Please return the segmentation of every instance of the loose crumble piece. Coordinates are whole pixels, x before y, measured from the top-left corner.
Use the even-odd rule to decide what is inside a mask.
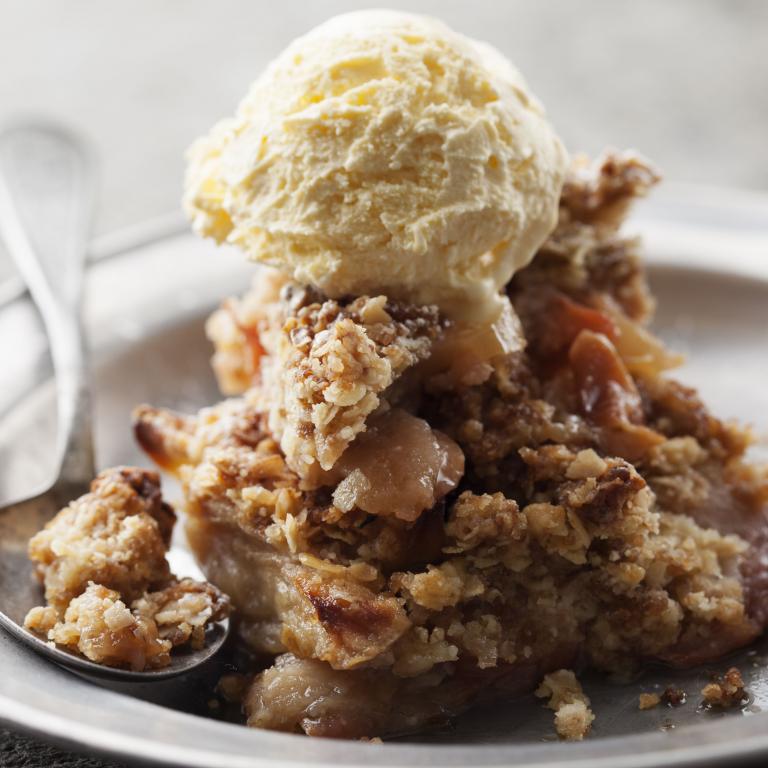
[[[216,346],[215,369],[225,391],[239,393],[258,380],[257,398],[263,411],[269,414],[269,429],[277,436],[288,464],[300,477],[311,480],[322,470],[330,470],[355,437],[365,430],[367,417],[388,404],[380,396],[409,368],[426,358],[445,327],[435,307],[417,307],[387,300],[384,296],[359,298],[347,303],[328,300],[314,291],[270,276],[264,288],[257,288],[253,297],[230,303],[213,315],[206,328]],[[243,354],[237,355],[238,344]]]
[[[536,697],[548,699],[547,706],[555,712],[555,727],[558,734],[563,739],[580,741],[588,734],[595,717],[590,708],[590,700],[584,693],[573,671],[562,669],[545,676],[542,682],[535,692]]]
[[[93,662],[110,666],[125,666],[137,671],[165,666],[170,662],[171,642],[160,638],[157,625],[132,611],[121,599],[118,592],[90,582],[83,593],[71,600],[62,618],[40,615],[44,608],[33,609],[27,617],[25,624],[27,628],[42,633],[47,632],[48,639],[58,644],[78,651]]]
[[[62,615],[71,601],[85,591],[89,582],[104,585],[118,592],[129,603],[148,590],[161,587],[171,577],[166,554],[175,520],[175,513],[161,498],[157,473],[131,468],[119,468],[102,472],[92,483],[91,491],[62,509],[29,543],[29,557],[35,562],[38,576],[45,586],[45,600]]]
[[[739,670],[731,666],[724,675],[718,677],[703,688],[701,692],[705,703],[708,707],[725,709],[743,705],[748,698],[743,679]]]
[[[639,696],[639,701],[638,706],[640,710],[646,710],[654,708],[661,703],[661,696],[655,693],[641,693]]]
[[[25,618],[25,626],[56,643],[76,650],[98,664],[128,667],[136,671],[168,666],[171,648],[188,643],[197,648],[203,647],[206,624],[225,618],[229,612],[229,600],[210,584],[185,579],[175,580],[165,559],[175,519],[174,511],[162,501],[157,473],[133,468],[115,468],[101,473],[92,483],[91,492],[70,503],[29,542],[30,558],[37,563],[38,576],[45,586],[46,606],[33,608]]]

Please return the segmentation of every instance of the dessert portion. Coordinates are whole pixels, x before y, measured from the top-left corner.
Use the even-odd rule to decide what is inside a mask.
[[[26,617],[25,626],[58,644],[76,651],[97,663],[140,671],[169,665],[172,648],[186,644],[202,648],[208,623],[221,620],[229,614],[229,600],[211,584],[173,577],[166,556],[176,517],[171,507],[162,501],[157,473],[133,468],[114,468],[101,473],[93,482],[91,491],[66,507],[30,541],[29,552],[45,590],[46,606],[33,608]]]
[[[328,372],[312,365],[313,336],[294,333],[306,317],[326,316],[323,339],[339,338],[335,325],[343,322],[353,338],[369,338],[373,350],[382,325],[366,321],[359,308],[373,305],[384,309],[388,338],[414,339],[393,320],[404,309],[387,299],[363,296],[337,302],[270,273],[258,275],[252,292],[218,310],[207,326],[216,347],[215,368],[226,391],[243,394],[190,417],[144,406],[135,411],[136,437],[155,461],[180,477],[186,498],[190,541],[207,576],[230,596],[237,611],[241,637],[259,655],[275,656],[274,666],[256,674],[243,699],[249,725],[323,736],[350,737],[398,735],[442,722],[483,698],[513,696],[543,685],[563,738],[582,738],[590,728],[593,713],[566,669],[576,663],[626,675],[648,660],[684,667],[711,661],[754,640],[765,626],[765,538],[768,483],[764,473],[743,463],[749,433],[714,418],[692,392],[664,374],[680,361],[646,327],[653,308],[636,241],[618,230],[630,203],[658,180],[656,172],[633,153],[609,153],[592,165],[576,160],[562,190],[557,227],[532,260],[505,288],[520,323],[522,342],[512,353],[475,344],[475,356],[462,357],[462,336],[438,308],[408,308],[407,317],[419,317],[426,354],[376,395],[380,403],[369,413],[356,413],[363,429],[325,463],[298,461],[283,436],[299,434],[316,446],[317,425],[309,412],[284,409],[300,393],[326,391]],[[367,394],[370,366],[348,367],[347,391]],[[340,438],[350,424],[341,418]]]
[[[745,462],[749,431],[715,418],[693,392],[667,375],[681,360],[648,330],[653,308],[637,241],[620,230],[630,205],[658,181],[658,173],[636,153],[610,151],[593,163],[579,156],[569,163],[559,140],[518,73],[498,52],[420,16],[378,11],[340,16],[295,42],[260,77],[232,117],[192,147],[184,202],[196,232],[240,247],[260,265],[250,292],[225,301],[207,323],[216,375],[228,399],[190,415],[141,405],[134,413],[135,436],[150,458],[181,481],[190,543],[208,579],[232,600],[239,636],[258,659],[242,689],[245,718],[250,726],[346,739],[397,736],[444,722],[479,701],[537,691],[555,713],[555,728],[564,739],[581,739],[595,719],[572,668],[586,666],[625,676],[650,660],[680,667],[711,662],[757,638],[768,621],[768,475]],[[173,580],[164,559],[172,519],[149,472],[112,470],[32,542],[51,606],[33,611],[28,622],[98,658],[155,664],[177,639],[196,641],[201,623],[223,614],[225,604],[216,589]],[[733,679],[721,684],[723,702],[737,695]],[[111,640],[93,650],[91,633]],[[121,631],[137,641],[124,652]]]

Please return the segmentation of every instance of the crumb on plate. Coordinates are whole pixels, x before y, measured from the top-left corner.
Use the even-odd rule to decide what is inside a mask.
[[[590,707],[590,701],[584,692],[573,671],[562,669],[545,676],[542,682],[535,692],[536,697],[548,698],[547,706],[555,712],[555,727],[559,736],[566,740],[582,740],[589,732],[595,717]]]
[[[641,693],[639,696],[639,710],[646,710],[654,708],[660,704],[661,700],[661,696],[655,693]]]
[[[724,709],[738,706],[744,703],[748,696],[743,679],[739,670],[735,667],[730,667],[724,675],[717,677],[703,688],[701,693],[707,706]]]

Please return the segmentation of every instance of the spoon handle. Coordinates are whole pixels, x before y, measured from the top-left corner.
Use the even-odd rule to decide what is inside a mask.
[[[94,192],[94,171],[91,156],[84,144],[58,125],[36,123],[11,127],[0,134],[0,233],[41,314],[48,336],[56,380],[58,417],[58,487],[75,493],[87,486],[94,474],[94,457],[90,395],[81,317],[81,302],[86,246]]]

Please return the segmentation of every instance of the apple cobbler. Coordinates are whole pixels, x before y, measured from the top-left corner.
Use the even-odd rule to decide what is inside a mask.
[[[135,436],[150,456],[183,483],[190,542],[208,578],[232,599],[242,640],[255,652],[275,662],[254,674],[242,701],[249,725],[340,738],[410,733],[451,716],[480,700],[538,689],[556,712],[558,731],[567,738],[582,738],[593,721],[587,699],[566,670],[576,664],[623,674],[650,660],[683,667],[712,661],[756,639],[767,621],[765,606],[768,485],[765,473],[744,462],[749,432],[713,417],[695,394],[665,373],[680,361],[646,327],[653,309],[636,241],[619,232],[629,204],[658,180],[654,170],[634,154],[609,153],[593,165],[577,160],[564,185],[557,227],[528,267],[518,272],[505,289],[519,323],[509,320],[503,333],[520,337],[502,353],[498,327],[470,337],[433,307],[412,306],[377,295],[331,300],[274,272],[258,273],[252,292],[226,302],[207,323],[216,351],[213,363],[223,390],[234,397],[191,416],[143,406],[135,412]]]

